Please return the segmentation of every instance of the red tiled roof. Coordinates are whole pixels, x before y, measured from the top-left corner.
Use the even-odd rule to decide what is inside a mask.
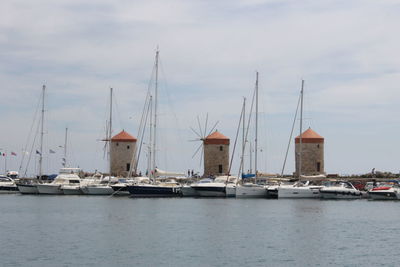
[[[301,134],[302,139],[302,143],[323,143],[324,141],[324,137],[321,136],[310,128]],[[295,143],[300,143],[300,135],[295,138]]]
[[[204,140],[204,144],[222,144],[229,145],[230,141],[230,139],[219,132],[217,131],[214,132],[206,137]]]
[[[128,133],[123,130],[121,132],[111,138],[111,141],[114,142],[136,142],[137,140],[137,139]]]

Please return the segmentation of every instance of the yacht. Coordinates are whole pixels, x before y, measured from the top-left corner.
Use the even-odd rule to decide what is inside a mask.
[[[142,183],[134,185],[127,185],[128,190],[132,197],[177,197],[181,196],[181,185],[174,179],[170,178],[163,182],[157,182],[153,184],[148,184]]]
[[[59,174],[53,181],[49,183],[37,184],[37,189],[39,194],[63,194],[62,186],[69,185],[74,185],[78,184],[79,185],[81,179],[78,175],[81,169],[77,168],[61,168]]]
[[[1,175],[0,178],[0,193],[14,193],[18,192],[18,188],[14,180],[9,177]]]
[[[320,191],[321,198],[326,199],[359,199],[363,196],[362,195],[361,191],[355,188],[350,182],[340,181],[334,181],[336,182],[331,182],[327,184],[325,184],[325,187],[321,188]]]
[[[199,196],[198,192],[191,186],[194,186],[198,184],[202,184],[211,183],[213,182],[213,179],[209,178],[204,178],[200,180],[189,185],[190,184],[183,185],[181,189],[182,193],[182,196],[187,197],[194,197]]]
[[[200,183],[192,185],[190,186],[194,189],[195,189],[199,196],[206,197],[234,197],[236,194],[236,185],[237,177],[231,176],[219,176],[215,178],[213,182],[207,183]]]
[[[324,187],[323,186],[317,185],[312,185],[309,181],[303,182],[299,181],[292,185],[283,185],[279,186],[278,191],[278,198],[320,198],[320,189]]]

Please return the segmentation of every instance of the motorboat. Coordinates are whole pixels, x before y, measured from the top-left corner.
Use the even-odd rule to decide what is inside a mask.
[[[278,198],[320,198],[320,189],[324,187],[320,185],[313,185],[308,181],[299,181],[292,185],[280,185],[278,188]]]
[[[181,189],[182,193],[182,196],[187,197],[194,197],[199,196],[198,192],[191,186],[194,186],[198,184],[202,184],[211,183],[213,182],[213,179],[209,178],[204,178],[200,180],[189,185],[190,184],[183,185]]]
[[[0,178],[0,193],[14,193],[18,192],[18,188],[14,180],[9,177],[1,175]]]
[[[252,183],[244,183],[236,186],[236,190],[235,194],[236,198],[266,198],[267,196],[267,188],[265,185],[261,185]]]
[[[97,183],[93,183],[85,186],[84,192],[89,195],[110,195],[114,193],[114,191],[111,185],[117,183],[118,179],[114,177],[106,176],[108,177],[104,177],[101,181]]]
[[[181,191],[181,185],[174,179],[170,178],[163,181],[156,182],[152,184],[141,183],[127,186],[129,192],[132,197],[178,197],[182,196]]]
[[[343,181],[336,181],[332,182],[326,183],[324,187],[320,189],[320,192],[321,198],[326,199],[359,199],[363,196],[362,195],[361,191],[355,188],[352,183]]]
[[[233,176],[218,176],[212,182],[208,183],[199,183],[191,185],[192,188],[195,189],[198,194],[203,197],[234,197],[236,194],[236,185],[237,177]]]
[[[69,185],[79,185],[81,179],[78,175],[81,169],[77,168],[61,168],[59,174],[53,181],[49,183],[37,184],[37,189],[39,194],[44,194],[57,195],[64,194],[62,187],[62,186]]]
[[[396,200],[400,199],[400,189],[399,187],[392,184],[383,184],[373,188],[368,191],[368,195],[371,199],[378,200]]]

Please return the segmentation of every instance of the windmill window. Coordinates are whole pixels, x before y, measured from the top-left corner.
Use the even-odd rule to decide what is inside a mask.
[[[222,165],[218,165],[219,171],[219,173],[222,173]]]
[[[220,148],[220,151],[223,151],[223,146],[220,146],[219,150]]]
[[[320,148],[320,146],[321,145],[317,144],[317,148]]]
[[[317,172],[320,172],[321,167],[321,163],[319,162],[317,162]]]
[[[117,141],[116,146],[119,146],[119,143]]]
[[[130,149],[130,146],[128,144],[127,149]]]
[[[127,163],[126,166],[126,171],[130,171],[130,163]]]

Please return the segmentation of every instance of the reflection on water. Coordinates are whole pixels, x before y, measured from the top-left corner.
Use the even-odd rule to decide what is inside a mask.
[[[371,265],[397,266],[397,246],[400,235],[398,226],[400,221],[400,203],[361,200],[349,201],[294,200],[198,199],[140,199],[76,196],[40,196],[0,195],[0,224],[2,228],[0,247],[1,265],[12,266],[28,265],[33,266],[110,266],[155,265],[174,266],[311,266],[344,265],[348,266]]]

